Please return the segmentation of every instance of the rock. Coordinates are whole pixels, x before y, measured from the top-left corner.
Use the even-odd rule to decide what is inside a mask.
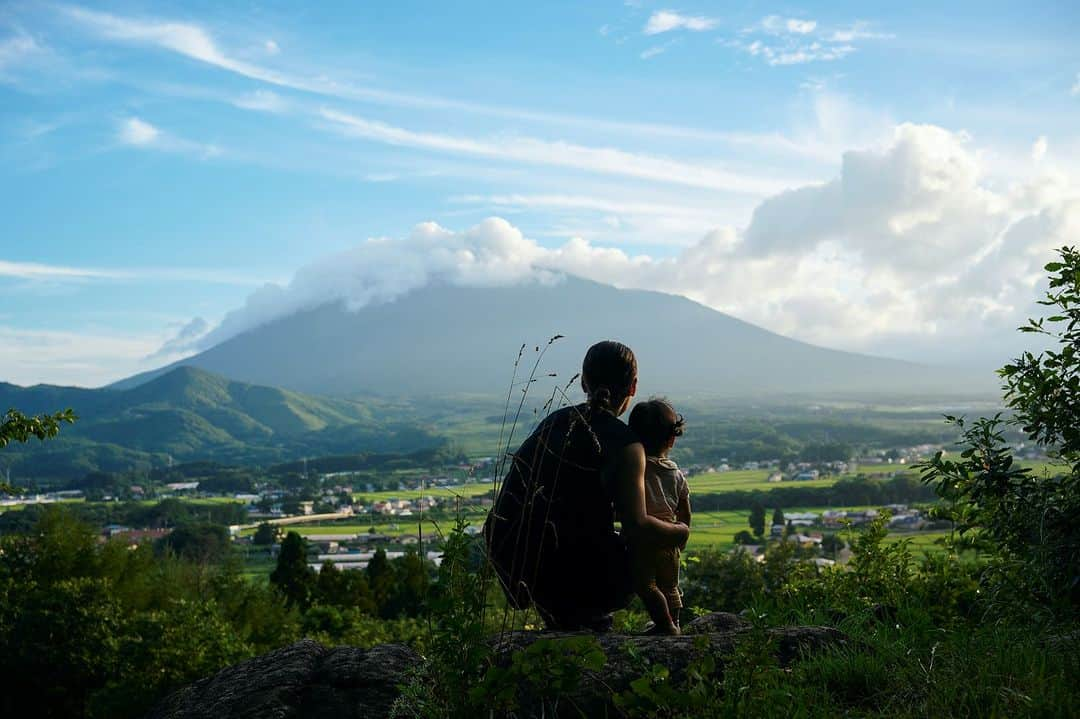
[[[311,640],[305,640],[226,669],[173,693],[152,710],[147,719],[208,719],[225,716],[235,719],[289,719],[295,717],[319,719],[386,718],[409,671],[423,660],[416,652],[402,645],[382,645],[367,650],[351,647],[327,648]],[[594,635],[608,660],[597,674],[586,673],[581,687],[567,699],[567,706],[588,716],[613,713],[611,695],[625,690],[650,665],[663,665],[669,670],[672,683],[680,682],[691,662],[704,650],[715,658],[714,676],[721,678],[725,657],[730,656],[741,636],[750,631],[750,623],[733,614],[713,612],[687,623],[682,636],[606,634],[596,635],[573,632],[513,632],[492,641],[496,656],[508,661],[513,652],[523,650],[538,641]],[[777,642],[778,661],[785,666],[804,653],[848,641],[843,633],[828,627],[794,627],[769,630]]]
[[[287,719],[292,717],[345,719],[375,717],[385,717],[398,694],[397,685],[421,659],[415,651],[402,645],[383,645],[366,650],[352,647],[327,648],[311,640],[302,640],[291,645],[225,669],[213,676],[199,681],[172,694],[159,704],[147,715],[148,719]]]

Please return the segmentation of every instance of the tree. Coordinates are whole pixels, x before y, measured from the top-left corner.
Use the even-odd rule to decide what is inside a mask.
[[[387,606],[393,592],[394,576],[394,568],[390,563],[383,548],[379,548],[369,562],[365,570],[368,582],[373,595],[374,602],[380,613]]]
[[[253,544],[263,546],[275,544],[280,539],[281,530],[277,527],[266,522],[262,522],[258,527],[253,537]]]
[[[759,502],[754,500],[749,517],[749,524],[754,534],[758,537],[764,536],[765,528],[765,507]]]
[[[303,612],[310,605],[315,586],[315,572],[307,564],[307,541],[296,532],[288,532],[281,544],[276,566],[269,579],[285,595],[287,606],[296,606]]]
[[[836,534],[830,533],[823,536],[821,545],[823,550],[830,555],[834,555],[843,550],[846,545],[843,539]]]
[[[230,538],[226,528],[217,524],[202,522],[198,523],[184,523],[160,540],[162,548],[173,552],[179,556],[199,564],[208,564],[218,562],[226,556],[230,548]]]
[[[751,545],[755,543],[754,537],[748,530],[741,530],[734,535],[734,543],[741,545]]]
[[[1028,324],[1019,328],[1021,332],[1042,335],[1051,339],[1057,346],[1037,355],[1027,352],[998,371],[1005,382],[1005,401],[1016,413],[1016,419],[1030,439],[1045,447],[1072,465],[1072,477],[1080,476],[1080,252],[1071,246],[1058,250],[1062,261],[1049,263],[1044,267],[1049,273],[1049,291],[1039,304],[1053,308],[1050,317],[1029,320]]]
[[[0,421],[0,448],[6,447],[12,441],[24,443],[32,438],[36,438],[43,441],[56,436],[59,432],[62,423],[72,423],[78,418],[70,408],[65,410],[51,414],[43,414],[35,416],[27,416],[12,408],[7,411]],[[0,480],[0,493],[17,494],[18,489]]]
[[[781,508],[778,507],[774,509],[772,517],[772,525],[785,525],[785,519],[784,514]]]
[[[1063,472],[1040,476],[1016,466],[1004,435],[1005,422],[1000,415],[967,423],[961,417],[945,417],[963,432],[959,459],[945,459],[941,453],[919,466],[923,478],[946,502],[945,515],[955,523],[961,534],[974,533],[994,544],[996,558],[984,575],[992,608],[1030,613],[1032,609],[1047,612],[1051,618],[1075,618],[1080,610],[1080,499],[1080,253],[1073,247],[1060,248],[1061,261],[1048,263],[1049,289],[1041,304],[1051,308],[1051,316],[1030,320],[1019,331],[1049,337],[1055,346],[1037,355],[1028,351],[998,371],[1005,383],[1004,399],[1014,413],[1013,420],[1030,439],[1064,462]]]

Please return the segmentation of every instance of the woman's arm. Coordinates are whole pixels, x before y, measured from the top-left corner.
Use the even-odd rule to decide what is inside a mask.
[[[646,510],[644,480],[645,464],[645,455],[641,443],[633,443],[622,449],[616,459],[614,479],[615,498],[621,519],[624,533],[631,539],[640,536],[643,541],[649,544],[661,547],[676,547],[685,543],[689,535],[689,528],[684,524],[666,522],[647,515]]]

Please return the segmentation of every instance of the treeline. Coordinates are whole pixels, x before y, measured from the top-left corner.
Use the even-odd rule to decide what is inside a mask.
[[[92,502],[63,504],[65,512],[76,520],[89,526],[98,527],[114,524],[140,529],[145,528],[170,528],[193,523],[209,523],[224,526],[247,523],[247,510],[239,502],[199,503],[170,497],[155,504],[147,504],[139,502]],[[21,511],[11,511],[0,513],[0,534],[23,533],[30,532],[55,505],[37,504],[25,506]]]
[[[947,444],[956,440],[956,432],[942,425],[938,416],[927,416],[924,423],[912,423],[903,427],[890,426],[886,420],[891,418],[873,413],[861,417],[858,412],[807,413],[805,409],[778,409],[761,417],[748,417],[745,413],[722,415],[689,407],[684,412],[688,422],[688,430],[675,449],[680,463],[715,463],[722,459],[734,463],[778,459],[783,462],[802,461],[812,462],[850,459],[854,455],[866,450],[913,446],[926,443]]]
[[[890,479],[881,481],[860,477],[840,479],[830,487],[815,487],[801,486],[797,483],[768,490],[745,490],[714,493],[694,493],[691,478],[691,502],[693,511],[744,510],[759,505],[773,507],[800,507],[881,505],[899,503],[906,504],[935,501],[936,496],[932,488],[919,481],[915,476],[898,475]]]
[[[423,647],[422,624],[417,618],[434,568],[414,554],[393,561],[379,554],[366,571],[341,572],[333,569],[317,574],[307,567],[304,546],[300,555],[284,553],[274,582],[244,578],[238,556],[220,527],[197,523],[184,524],[158,543],[143,543],[132,549],[126,541],[100,542],[94,531],[63,506],[43,507],[30,531],[0,535],[0,675],[4,680],[0,700],[0,715],[46,717],[139,717],[169,692],[224,667],[308,636],[327,644],[345,643],[362,646],[402,640]]]
[[[363,452],[354,454],[319,457],[279,464],[269,467],[267,473],[271,476],[285,476],[307,472],[315,473],[358,472],[378,470],[387,471],[406,469],[428,469],[432,467],[463,462],[466,458],[460,449],[448,443],[447,445],[425,449],[406,454],[400,453],[385,453]]]

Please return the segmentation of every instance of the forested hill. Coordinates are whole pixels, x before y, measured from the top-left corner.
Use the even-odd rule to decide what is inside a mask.
[[[170,460],[207,459],[267,463],[317,455],[368,451],[405,452],[438,446],[445,442],[418,424],[400,420],[401,412],[384,404],[317,397],[280,389],[234,381],[197,368],[181,366],[133,389],[89,389],[43,385],[26,388],[0,382],[0,408],[15,407],[26,413],[41,413],[71,407],[80,420],[47,445],[32,444],[9,448],[4,459],[22,477],[75,477],[94,470],[115,471],[160,466]]]

